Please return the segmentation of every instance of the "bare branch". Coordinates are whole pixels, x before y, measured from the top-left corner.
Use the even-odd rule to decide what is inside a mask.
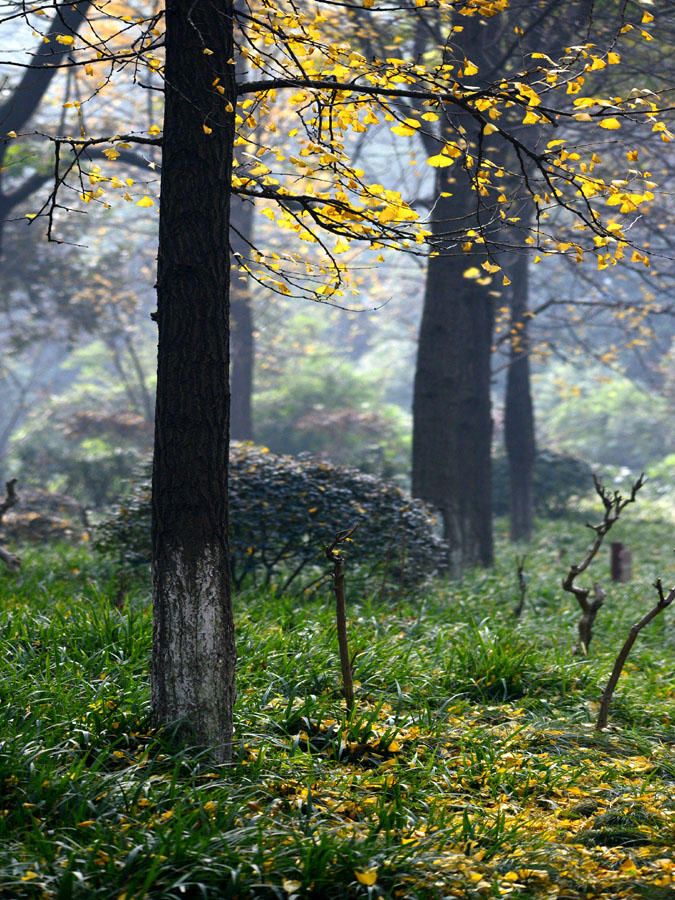
[[[587,527],[594,531],[596,536],[588,549],[585,557],[579,565],[571,565],[562,583],[563,589],[574,596],[582,612],[578,625],[579,631],[579,643],[577,651],[586,654],[592,637],[592,630],[598,612],[605,600],[605,594],[598,582],[594,584],[594,599],[590,603],[588,599],[591,589],[578,587],[574,584],[576,577],[587,569],[597,554],[605,536],[618,519],[623,509],[635,500],[638,492],[644,483],[644,473],[634,482],[629,497],[623,497],[618,491],[610,492],[600,483],[597,477],[593,476],[595,488],[603,504],[604,512],[602,521],[595,526],[587,522]]]
[[[675,587],[671,588],[668,594],[665,594],[661,580],[657,579],[654,585],[658,595],[658,600],[655,606],[631,627],[628,636],[617,657],[611,674],[601,698],[600,707],[595,727],[598,732],[607,726],[610,706],[613,694],[628,656],[637,637],[641,630],[675,601]]]
[[[338,532],[329,546],[322,544],[327,560],[333,564],[332,578],[336,602],[336,616],[338,641],[344,692],[348,713],[352,712],[354,705],[354,697],[352,663],[350,658],[347,634],[346,611],[344,585],[344,559],[337,548],[348,540],[358,527],[357,525],[348,529]]]

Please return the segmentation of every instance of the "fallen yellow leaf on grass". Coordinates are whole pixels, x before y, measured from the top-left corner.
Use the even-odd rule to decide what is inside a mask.
[[[358,882],[367,886],[372,886],[377,881],[377,869],[372,869],[367,871],[361,871],[355,870],[354,874]]]

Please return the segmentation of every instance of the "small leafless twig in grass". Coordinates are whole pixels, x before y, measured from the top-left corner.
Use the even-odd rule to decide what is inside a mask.
[[[599,582],[593,584],[593,600],[589,602],[590,588],[578,588],[574,583],[576,577],[586,570],[598,552],[605,536],[617,520],[625,507],[635,501],[637,493],[644,483],[644,473],[634,482],[629,497],[624,497],[617,491],[608,491],[594,474],[593,478],[596,492],[602,501],[604,508],[603,520],[597,525],[586,523],[588,528],[595,532],[595,536],[581,564],[571,566],[562,582],[563,590],[573,594],[582,612],[578,625],[579,637],[577,652],[586,654],[592,638],[594,622],[606,596]]]
[[[658,600],[655,606],[631,627],[628,636],[617,657],[611,674],[601,698],[600,707],[596,724],[596,730],[600,731],[607,725],[611,700],[626,660],[639,633],[645,627],[658,615],[675,601],[675,587],[672,588],[666,596],[660,578],[653,584],[658,594]]]
[[[332,573],[333,587],[336,600],[336,615],[338,642],[344,693],[348,712],[352,712],[354,705],[354,695],[352,665],[354,660],[350,660],[347,632],[346,611],[344,582],[345,578],[345,561],[338,548],[349,539],[356,530],[358,525],[351,528],[337,533],[329,546],[322,544],[326,558],[333,566]]]
[[[514,615],[518,620],[521,616],[523,611],[527,590],[527,577],[525,574],[525,566],[527,555],[523,555],[522,557],[516,559],[518,587],[519,591],[519,598],[518,603],[514,610]]]

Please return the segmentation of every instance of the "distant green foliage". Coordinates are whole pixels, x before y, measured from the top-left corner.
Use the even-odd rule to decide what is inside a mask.
[[[549,450],[541,450],[536,454],[533,484],[535,514],[548,518],[560,518],[570,511],[572,499],[584,496],[592,489],[592,469],[584,461],[568,455],[553,452]],[[502,455],[493,459],[493,512],[497,515],[507,515],[509,511],[509,478],[508,459]]]
[[[325,364],[318,368],[305,361],[298,373],[288,372],[281,384],[256,394],[254,406],[256,440],[276,452],[297,455],[305,451],[326,457],[336,464],[357,466],[362,470],[389,479],[406,476],[410,467],[410,434],[409,419],[399,406],[386,402],[381,385],[376,376],[356,372],[353,366],[345,363],[326,371]]]
[[[303,583],[319,578],[327,571],[320,542],[328,543],[336,532],[356,524],[360,526],[346,552],[349,560],[372,572],[377,571],[383,583],[409,585],[420,582],[443,566],[445,547],[434,531],[435,522],[425,504],[412,498],[396,486],[353,468],[337,466],[308,457],[281,456],[254,445],[233,443],[230,458],[230,530],[232,579],[238,589],[247,581],[259,584],[277,584],[283,591],[303,577]],[[138,483],[125,506],[99,529],[98,549],[117,554],[130,565],[149,562],[150,492],[148,481]]]
[[[672,415],[666,398],[639,385],[627,377],[615,374],[609,379],[606,372],[596,367],[581,371],[577,366],[555,367],[548,374],[548,381],[538,381],[535,396],[538,420],[547,444],[589,461],[593,465],[623,466],[638,472],[666,456],[671,448],[669,429]]]
[[[41,436],[35,431],[30,440],[20,444],[15,452],[16,466],[21,477],[21,482],[51,489],[74,496],[87,508],[99,510],[111,504],[123,488],[124,483],[137,469],[143,457],[138,448],[128,444],[121,446],[102,438],[92,438],[80,441],[70,440],[55,429]]]

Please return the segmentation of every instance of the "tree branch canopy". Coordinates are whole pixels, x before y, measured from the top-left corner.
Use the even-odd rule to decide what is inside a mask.
[[[603,77],[621,67],[620,41],[652,40],[647,13],[641,18],[623,9],[601,16],[593,3],[574,3],[574,15],[564,16],[566,6],[555,0],[534,11],[524,6],[518,37],[522,66],[497,65],[505,51],[506,0],[439,0],[428,7],[418,0],[394,6],[310,3],[300,9],[287,0],[234,7],[235,49],[210,87],[223,104],[225,72],[237,76],[232,191],[257,197],[256,210],[313,248],[308,262],[287,254],[281,267],[274,253],[258,247],[240,258],[240,268],[273,291],[336,301],[355,285],[341,257],[353,239],[377,252],[383,245],[420,254],[485,249],[478,278],[495,280],[501,269],[491,242],[518,222],[523,201],[531,204],[535,247],[581,259],[593,253],[600,269],[617,263],[631,244],[623,219],[654,199],[655,185],[628,153],[628,170],[620,174],[603,164],[600,147],[627,134],[631,141],[640,133],[666,143],[674,137],[663,117],[669,109],[653,89],[634,87],[622,96],[597,91]],[[160,14],[116,18],[100,0],[57,8],[15,95],[2,109],[13,134],[24,127],[59,66],[66,66],[92,97],[133,66],[136,80],[145,85],[164,77],[164,21]],[[432,231],[399,186],[373,183],[352,158],[355,137],[374,127],[424,154],[412,174],[450,168],[472,190],[478,217],[461,216]],[[55,172],[51,201],[36,215],[48,217],[50,236],[61,190],[72,187],[85,203],[111,204],[115,190],[133,198],[111,168],[132,160],[123,154],[131,143],[160,143],[159,132],[90,135],[77,108],[79,136],[55,139],[72,147],[76,164]],[[495,56],[476,65],[463,50],[468,24],[494,35]],[[87,172],[82,147],[106,143],[102,171]],[[218,139],[219,126],[205,114],[196,140]],[[10,197],[20,204],[39,183],[35,174]],[[569,239],[551,213],[557,209],[579,228]],[[400,29],[405,14],[414,22],[415,39],[409,42]],[[345,21],[358,32],[359,40],[348,45],[343,40]],[[96,27],[77,35],[85,16],[96,11]],[[205,65],[215,52],[205,36],[200,42]],[[26,22],[37,29],[37,16],[52,7],[26,12]],[[546,35],[559,20],[554,43]],[[509,191],[509,184],[525,185],[523,190]],[[108,37],[99,20],[109,21]]]

